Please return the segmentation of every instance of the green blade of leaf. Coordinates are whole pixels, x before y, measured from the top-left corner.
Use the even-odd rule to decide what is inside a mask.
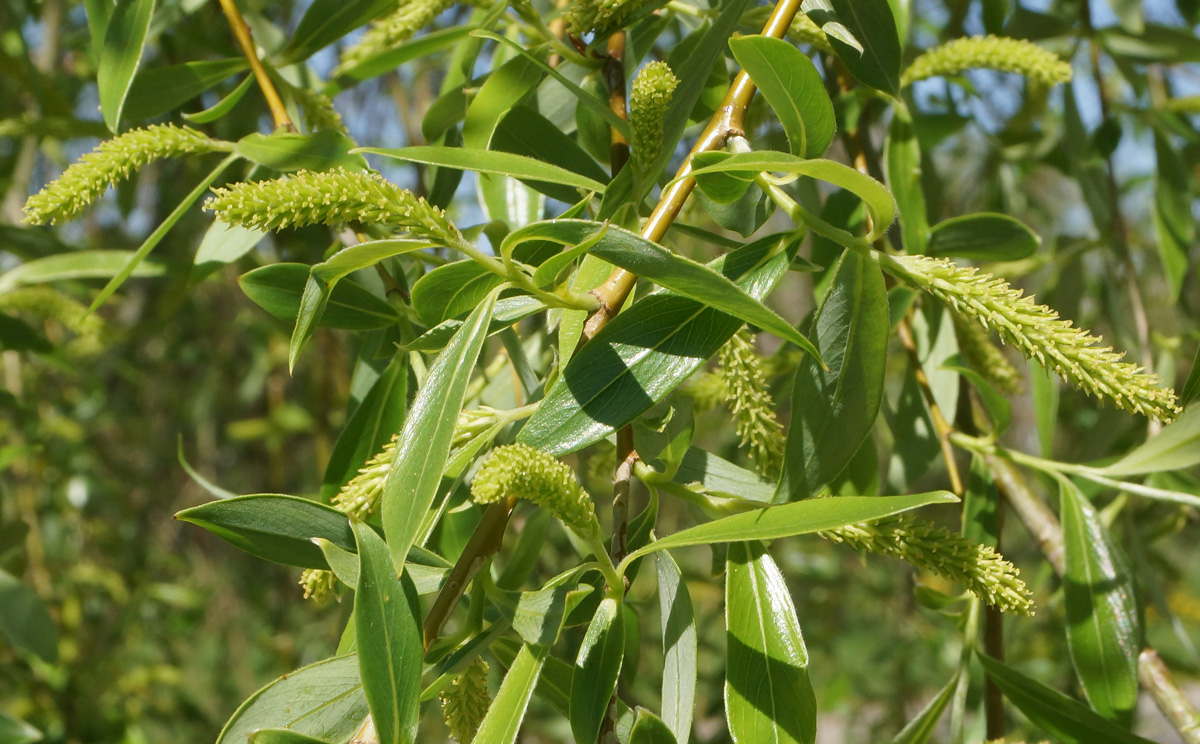
[[[789,429],[783,471],[776,494],[776,501],[794,501],[810,497],[835,478],[845,468],[873,428],[882,403],[889,333],[888,296],[882,273],[875,263],[853,250],[845,252],[811,327],[814,341],[830,368],[825,372],[809,358],[801,361],[792,391],[792,423]]]
[[[353,153],[374,154],[399,160],[449,167],[477,172],[505,175],[517,178],[561,184],[599,193],[604,193],[605,185],[597,181],[561,167],[530,157],[501,151],[423,146],[414,146],[402,148],[356,148]]]
[[[21,286],[81,279],[111,278],[128,266],[136,252],[125,250],[83,250],[37,258],[18,265],[0,276],[0,294]],[[151,260],[139,263],[129,275],[136,277],[163,276],[166,272],[165,265]]]
[[[323,129],[309,135],[280,131],[269,134],[253,133],[236,142],[234,149],[235,154],[259,165],[284,173],[302,170],[322,172],[341,167],[354,171],[367,169],[367,162],[361,155],[354,152],[356,145],[350,138],[334,129]]]
[[[287,729],[261,729],[249,735],[248,744],[330,744],[324,740],[313,737]]]
[[[286,728],[298,733],[329,741],[344,741],[355,731],[369,712],[360,677],[357,655],[349,654],[321,661],[282,676],[256,692],[240,706],[221,731],[216,744],[243,744],[253,732],[266,728]]]
[[[382,497],[382,519],[394,565],[401,567],[436,494],[448,457],[451,442],[468,383],[485,338],[497,296],[494,291],[471,314],[433,364],[423,385],[413,402],[397,446],[392,468],[384,485]]]
[[[650,711],[643,708],[638,708],[629,739],[630,744],[675,744],[677,740],[671,729],[657,716]]]
[[[841,33],[829,33],[830,29],[826,28],[829,40],[836,54],[853,76],[860,82],[888,93],[897,94],[900,88],[901,46],[894,16],[887,0],[820,0],[809,14],[816,23],[823,26],[832,22],[841,24]],[[852,40],[858,43],[858,48],[847,42]]]
[[[100,106],[105,123],[113,133],[118,132],[125,104],[144,49],[147,34],[155,5],[155,0],[119,0],[105,28],[103,45],[99,50],[99,66],[97,72],[97,83]]]
[[[385,542],[366,523],[354,522],[353,529],[359,556],[359,572],[354,608],[359,664],[363,686],[380,744],[404,744],[416,741],[421,685],[423,648],[420,624],[420,606],[416,590],[406,573],[398,577]]]
[[[517,440],[557,456],[574,451],[603,438],[635,419],[695,372],[710,357],[739,329],[743,322],[693,300],[666,292],[647,296],[616,317],[572,358],[536,413],[519,432]],[[737,281],[752,297],[763,298],[784,274],[796,244],[793,236],[766,237],[714,261],[710,267]]]
[[[194,258],[190,281],[197,282],[225,265],[235,262],[255,247],[266,234],[264,231],[228,224],[218,220],[213,223],[203,237]]]
[[[690,595],[679,569],[669,553],[661,552],[656,557],[661,630],[664,656],[662,690],[662,721],[674,740],[681,744],[689,743],[695,703],[695,691],[697,679],[697,629]]]
[[[339,71],[336,78],[328,83],[322,93],[331,98],[361,82],[392,71],[409,61],[431,55],[460,40],[477,27],[473,25],[463,25],[433,31],[394,47],[387,49]]]
[[[927,205],[921,180],[922,171],[920,146],[908,107],[898,102],[894,107],[894,112],[885,144],[884,161],[886,182],[897,203],[902,242],[905,252],[912,254],[925,254],[930,232],[927,213]]]
[[[820,158],[828,147],[836,130],[834,110],[819,73],[809,58],[789,42],[769,37],[755,35],[730,39],[729,46],[734,56],[753,81],[777,115],[787,136],[793,153],[806,158]]]
[[[546,647],[522,645],[507,673],[496,696],[471,744],[511,744],[515,742],[528,705],[538,681],[548,653]]]
[[[1061,478],[1060,489],[1064,560],[1063,581],[1066,611],[1068,648],[1079,679],[1094,710],[1128,728],[1138,696],[1138,657],[1142,647],[1143,630],[1137,605],[1133,572],[1128,560],[1112,538],[1092,505],[1073,483]]]
[[[351,415],[338,437],[325,468],[321,488],[321,499],[328,503],[338,491],[356,475],[362,464],[380,452],[393,435],[402,427],[406,410],[408,373],[407,354],[397,354],[383,371]]]
[[[335,42],[350,32],[377,17],[394,6],[393,0],[315,0],[306,10],[288,44],[275,63],[281,67],[302,62],[321,49]]]
[[[0,635],[14,648],[28,652],[51,664],[58,660],[58,630],[45,605],[35,592],[10,574],[0,568]]]
[[[311,299],[306,299],[310,283],[314,281],[310,267],[304,264],[276,263],[255,269],[239,277],[239,285],[251,300],[276,318],[292,321],[300,317],[303,307],[305,322],[313,326],[320,325],[351,330],[367,330],[386,327],[395,323],[397,319],[395,308],[362,286],[353,282],[344,282],[329,286],[324,295],[327,299],[314,308]]]
[[[43,739],[42,732],[25,722],[0,712],[0,742],[7,744],[32,744]]]
[[[227,78],[247,68],[247,62],[242,58],[230,58],[221,60],[197,61],[143,70],[134,78],[124,105],[122,118],[132,121],[141,121],[175,109]]]
[[[628,555],[623,564],[652,552],[689,546],[753,540],[768,540],[817,532],[860,522],[869,522],[931,504],[955,503],[959,499],[946,490],[927,493],[886,497],[845,497],[814,499],[760,509],[715,520],[661,538]]]
[[[1154,744],[1148,740],[1130,733],[1095,713],[1082,703],[1019,673],[1010,667],[984,654],[977,654],[978,658],[988,675],[1015,706],[1036,725],[1050,733],[1054,740],[1067,744]]]
[[[598,606],[579,649],[572,676],[569,715],[572,734],[577,742],[592,742],[598,740],[600,730],[618,679],[624,654],[625,635],[624,630],[624,614],[620,603],[614,597],[605,597]]]
[[[319,548],[311,542],[312,538],[321,537],[344,549],[353,550],[355,543],[346,514],[323,504],[293,496],[272,494],[256,494],[218,500],[180,511],[174,515],[176,519],[200,526],[245,551],[264,559],[288,565],[324,569],[329,568]]]
[[[519,295],[497,301],[492,320],[487,330],[488,336],[494,335],[523,319],[546,309],[544,302],[532,297]],[[462,320],[449,319],[429,330],[413,341],[403,346],[404,350],[435,351],[444,347],[462,325]]]
[[[1041,240],[1031,229],[1015,218],[1000,214],[982,213],[951,218],[934,225],[925,253],[934,256],[952,256],[984,261],[1014,261],[1032,256],[1040,246]]]
[[[813,744],[816,736],[816,700],[808,675],[808,656],[792,601],[779,569],[761,544],[737,542],[729,546],[726,568],[726,655],[725,708],[731,737],[736,744],[758,744],[763,741],[784,744]]]
[[[506,281],[503,277],[493,273],[487,268],[472,260],[465,260],[438,267],[423,276],[411,287],[411,303],[424,323],[431,327],[443,322],[448,319],[460,316],[477,306],[480,301]]]
[[[1101,473],[1107,476],[1123,477],[1161,471],[1181,470],[1200,463],[1200,407],[1194,406],[1185,411],[1178,419],[1146,442],[1116,462],[1100,469]]]
[[[229,114],[242,99],[255,82],[254,76],[248,73],[235,88],[213,105],[206,109],[193,113],[182,112],[183,119],[193,124],[205,124],[214,122]]]
[[[939,692],[891,741],[891,744],[929,744],[937,724],[951,700],[959,681],[959,676],[955,675]]]

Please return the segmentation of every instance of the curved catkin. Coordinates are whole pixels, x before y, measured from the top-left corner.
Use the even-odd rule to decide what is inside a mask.
[[[62,175],[27,200],[23,210],[25,222],[32,224],[51,224],[72,219],[101,197],[108,188],[125,179],[152,161],[176,157],[187,154],[198,154],[229,149],[228,143],[216,141],[193,129],[171,125],[154,125],[145,128],[132,130],[102,143],[66,169]]]
[[[407,0],[388,16],[376,21],[356,44],[343,52],[339,66],[333,73],[336,75],[411,38],[414,34],[433,22],[439,15],[454,4],[454,0]]]
[[[1110,400],[1124,410],[1153,417],[1165,423],[1173,420],[1180,410],[1173,390],[1160,387],[1157,376],[1144,373],[1139,365],[1121,361],[1124,355],[1100,344],[1102,340],[1060,318],[1054,310],[1039,304],[1001,279],[969,267],[962,267],[946,259],[923,256],[902,256],[889,259],[886,267],[913,286],[927,291],[964,316],[968,316],[997,332],[1002,340],[1057,374],[1066,381],[1087,394]]]
[[[823,537],[858,549],[902,559],[917,568],[963,584],[972,593],[1003,611],[1012,611],[1024,615],[1032,614],[1033,605],[1030,593],[1019,575],[1019,570],[990,547],[974,543],[962,536],[940,527],[900,515],[872,523],[853,524],[817,533]]]
[[[460,234],[445,216],[444,211],[428,204],[425,200],[373,173],[338,169],[326,172],[301,171],[275,180],[237,183],[226,188],[214,189],[214,195],[205,203],[205,208],[215,212],[223,222],[244,227],[271,230],[315,224],[342,225],[354,222],[372,223],[404,229],[416,235],[446,242],[461,240]]]
[[[632,150],[636,161],[645,164],[654,162],[660,156],[663,145],[663,121],[679,80],[666,62],[658,61],[644,65],[632,82],[629,102],[631,139]]]
[[[637,11],[651,5],[663,5],[665,0],[579,0],[571,3],[569,9],[564,15],[569,33],[578,36],[593,32],[597,38],[602,38],[623,25],[624,21]]]
[[[1070,64],[1059,59],[1056,55],[1029,41],[993,36],[969,37],[957,39],[935,48],[917,57],[902,74],[901,83],[903,87],[931,77],[955,75],[969,69],[987,69],[1023,75],[1030,80],[1048,86],[1068,82],[1073,74]]]
[[[733,336],[719,351],[719,373],[723,382],[723,399],[733,412],[742,446],[748,445],[750,456],[765,474],[777,474],[784,454],[785,442],[782,425],[775,416],[774,404],[763,369],[762,359],[755,350],[752,336],[744,329]]]
[[[594,506],[590,497],[579,484],[570,468],[547,454],[525,444],[513,444],[496,447],[479,468],[471,485],[472,496],[477,503],[496,503],[511,495],[531,501],[548,510],[579,535],[592,535],[595,525]]]
[[[453,739],[461,744],[467,744],[474,739],[491,703],[487,685],[488,664],[477,656],[439,695],[442,707],[443,717]]]

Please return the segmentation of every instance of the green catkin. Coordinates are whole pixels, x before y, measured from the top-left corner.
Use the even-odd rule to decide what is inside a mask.
[[[630,114],[631,145],[635,161],[642,164],[651,164],[660,156],[663,145],[663,121],[679,81],[666,62],[658,61],[644,65],[632,82],[629,102]]]
[[[578,36],[593,32],[597,39],[605,37],[623,25],[625,20],[637,11],[651,5],[662,5],[664,0],[578,0],[570,4],[570,8],[564,16],[568,31],[573,35]]]
[[[342,118],[334,106],[333,102],[328,96],[301,86],[293,86],[290,90],[291,95],[303,110],[306,123],[310,131],[315,131],[331,129],[346,135],[347,129]]]
[[[917,568],[960,583],[981,599],[1003,611],[1012,611],[1024,615],[1032,615],[1033,605],[1030,592],[1019,576],[1019,570],[990,547],[971,542],[961,535],[931,524],[920,522],[906,516],[896,516],[872,523],[859,523],[817,533],[824,538],[862,550],[902,559]]]
[[[1124,355],[1100,344],[1102,340],[1060,318],[1056,311],[1036,302],[1001,279],[969,267],[962,267],[946,259],[917,256],[903,256],[889,259],[890,267],[897,270],[909,283],[930,293],[962,315],[971,317],[998,333],[1002,341],[1015,347],[1027,358],[1034,359],[1078,389],[1102,399],[1108,399],[1124,410],[1149,416],[1168,424],[1180,411],[1174,391],[1159,386],[1159,379],[1135,364],[1121,361]]]
[[[491,704],[487,683],[488,664],[477,656],[471,664],[452,680],[448,687],[439,692],[442,708],[443,718],[450,731],[451,737],[462,744],[467,744],[473,740]]]
[[[953,323],[960,352],[967,364],[1001,392],[1008,394],[1018,394],[1021,390],[1021,374],[1005,355],[992,341],[986,328],[956,313],[949,313]]]
[[[306,569],[302,574],[299,583],[304,589],[303,599],[310,599],[319,604],[326,602],[332,595],[336,586],[336,578],[332,571],[320,569]]]
[[[56,321],[77,336],[67,343],[63,350],[68,356],[77,357],[93,356],[104,351],[108,328],[106,323],[98,314],[87,314],[87,307],[57,290],[44,286],[30,286],[17,288],[0,294],[0,310],[46,320]]]
[[[762,358],[757,354],[752,336],[743,328],[720,349],[718,356],[724,398],[734,414],[742,446],[749,446],[750,457],[767,474],[777,473],[784,455],[785,443],[782,425],[775,416],[774,404],[763,369]]]
[[[511,495],[528,500],[548,510],[567,526],[582,536],[593,534],[595,527],[594,506],[590,497],[579,484],[570,468],[547,454],[525,444],[513,444],[496,447],[479,468],[471,485],[472,496],[477,503],[496,503]]]
[[[425,200],[373,173],[338,169],[326,172],[301,171],[275,180],[238,183],[228,187],[216,189],[204,208],[215,212],[223,222],[248,228],[272,230],[316,224],[341,225],[354,222],[372,223],[406,230],[416,235],[446,242],[461,241],[461,236],[442,211]]]
[[[1200,113],[1200,96],[1187,96],[1167,100],[1162,107],[1165,110],[1183,114],[1191,114]]]
[[[60,177],[28,199],[24,207],[24,221],[29,224],[51,224],[72,219],[101,197],[109,187],[127,178],[152,161],[177,157],[187,154],[199,154],[229,149],[228,143],[216,141],[193,129],[171,125],[154,125],[141,129],[135,129],[104,142],[66,169]]]
[[[798,42],[809,45],[822,53],[832,53],[833,49],[824,31],[809,17],[804,12],[796,14],[789,28],[787,33]]]
[[[935,48],[916,58],[902,74],[901,85],[906,86],[931,77],[956,75],[966,70],[980,68],[1020,74],[1032,81],[1049,87],[1070,81],[1072,74],[1072,67],[1052,53],[1028,41],[989,35],[985,37],[969,37],[957,39]]]
[[[390,472],[399,435],[393,435],[380,452],[367,461],[354,478],[346,484],[332,500],[333,507],[364,522],[372,515],[378,512],[383,486]]]
[[[355,45],[343,52],[339,66],[334,72],[334,76],[380,53],[387,51],[409,39],[416,33],[431,23],[443,12],[454,4],[454,0],[407,0],[388,16],[374,22],[371,27]]]

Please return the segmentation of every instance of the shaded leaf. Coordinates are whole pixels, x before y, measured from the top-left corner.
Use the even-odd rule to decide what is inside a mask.
[[[1041,241],[1035,233],[1020,221],[1003,214],[981,213],[952,218],[941,222],[934,226],[925,253],[934,256],[958,257],[984,261],[1013,261],[1029,257],[1037,251]]]
[[[141,59],[152,14],[155,6],[155,0],[119,0],[105,28],[103,45],[99,50],[99,66],[97,72],[97,83],[100,106],[104,120],[110,131],[118,132],[125,104],[136,72]]]
[[[429,164],[479,172],[504,175],[534,181],[561,184],[599,193],[604,191],[605,185],[592,179],[569,170],[531,157],[501,151],[425,146],[415,146],[403,148],[357,148],[354,153],[374,154],[399,160]]]
[[[1200,408],[1192,407],[1187,410],[1173,423],[1116,462],[1100,469],[1104,475],[1121,477],[1163,471],[1182,470],[1200,463]]]
[[[929,744],[937,725],[954,694],[959,682],[959,678],[956,674],[938,693],[891,741],[891,744]]]
[[[333,43],[360,26],[372,20],[394,6],[394,0],[315,0],[308,7],[277,62],[280,67],[304,61],[321,49]]]
[[[29,652],[48,663],[55,663],[58,659],[58,630],[45,605],[33,590],[23,584],[15,577],[0,568],[0,634],[13,648]]]
[[[695,691],[697,679],[697,629],[690,595],[679,569],[669,553],[662,552],[656,555],[661,632],[664,658],[662,688],[662,723],[675,742],[685,744],[689,743],[695,702]]]
[[[308,265],[291,263],[277,263],[255,269],[239,277],[239,285],[250,299],[276,318],[289,321],[296,320],[309,280],[311,271]],[[352,330],[366,330],[385,327],[396,322],[396,312],[389,304],[360,285],[350,282],[341,282],[333,288],[316,324]]]
[[[729,46],[734,56],[753,81],[777,115],[787,135],[792,153],[808,158],[818,158],[822,156],[832,140],[836,128],[833,106],[826,93],[824,83],[812,62],[806,55],[790,43],[780,39],[756,35],[730,39]]]
[[[125,103],[122,115],[125,120],[138,121],[170,112],[229,77],[247,68],[247,62],[240,57],[220,60],[197,61],[143,70],[134,78]]]
[[[244,137],[235,144],[234,153],[259,165],[281,172],[290,172],[305,170],[321,172],[340,167],[355,171],[367,168],[365,157],[350,152],[357,146],[349,137],[333,129],[323,129],[309,135],[280,131],[269,134],[253,133]]]
[[[597,741],[610,699],[615,691],[624,655],[624,616],[620,603],[612,597],[605,597],[598,606],[579,649],[572,676],[569,715],[572,734],[577,742],[590,742]]]

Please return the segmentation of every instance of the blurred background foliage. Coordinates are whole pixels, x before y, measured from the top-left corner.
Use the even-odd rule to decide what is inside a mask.
[[[28,347],[3,350],[0,399],[0,602],[29,603],[25,627],[0,627],[0,714],[32,724],[49,742],[210,742],[237,704],[271,678],[332,654],[347,607],[301,602],[296,570],[264,563],[170,517],[209,498],[181,465],[178,450],[201,475],[236,493],[315,494],[351,392],[356,336],[322,328],[294,377],[286,372],[290,324],[269,317],[245,297],[235,279],[260,264],[319,261],[331,243],[325,229],[307,229],[265,238],[254,251],[202,281],[192,281],[192,256],[212,217],[193,209],[154,253],[153,276],[131,281],[89,321],[79,320],[99,284],[89,279],[0,289],[0,309],[37,331]],[[1197,345],[1200,289],[1192,272],[1194,175],[1200,160],[1195,94],[1200,93],[1200,5],[1191,0],[1037,2],[896,0],[908,22],[906,59],[942,40],[988,31],[1038,40],[1075,63],[1076,82],[1046,95],[1013,76],[982,71],[914,87],[929,213],[938,218],[988,210],[1014,215],[1035,228],[1045,243],[1035,259],[999,269],[1064,314],[1145,360],[1178,389]],[[2,0],[0,7],[0,272],[36,258],[79,250],[135,248],[205,172],[196,159],[155,164],[114,190],[82,220],[50,231],[20,225],[23,200],[106,134],[97,109],[96,66],[81,2]],[[958,661],[952,626],[902,563],[863,559],[836,544],[791,540],[776,553],[797,599],[829,741],[874,741],[897,730],[949,678]],[[1131,500],[1114,526],[1146,581],[1149,641],[1186,680],[1200,674],[1200,562],[1183,526],[1197,522],[1193,509]],[[1051,386],[1035,374],[1025,378],[1008,441],[1016,448],[1078,462],[1126,449],[1146,435],[1144,421]],[[421,141],[420,122],[439,85],[438,55],[361,84],[335,99],[352,136],[363,144],[392,147]],[[1040,679],[1068,691],[1076,684],[1067,659],[1058,581],[1019,525],[1008,525],[1002,544],[1036,592],[1038,616],[1008,626],[1008,657],[1041,660]],[[699,741],[723,741],[721,584],[704,580],[718,563],[705,548],[680,553],[700,621],[702,677],[695,734]],[[163,0],[156,11],[144,68],[238,55],[216,3]],[[280,46],[307,3],[251,0],[242,5],[261,45]],[[900,425],[875,443],[881,461],[934,459],[928,433]],[[270,127],[260,99],[250,94],[207,131],[227,140]],[[740,458],[728,410],[717,404],[697,420],[703,448]],[[772,300],[792,318],[802,315],[813,277],[794,274]],[[865,124],[877,147],[887,126],[870,103],[840,99],[839,114]],[[630,592],[648,638],[656,632],[656,600],[645,576]],[[629,672],[625,680],[640,700],[654,700],[659,680]],[[556,525],[541,560],[548,570],[570,545]],[[893,420],[904,424],[903,370],[892,375]],[[233,79],[182,107],[193,112],[213,104],[237,83]],[[600,472],[612,452],[598,446],[579,455],[582,467]],[[780,138],[760,100],[752,113],[758,136]],[[659,532],[669,532],[687,506],[664,500]],[[1127,288],[1136,277],[1148,321],[1139,329]],[[338,57],[329,49],[309,60],[312,75],[326,76]],[[527,741],[564,741],[567,732],[531,725]],[[1141,730],[1170,742],[1151,705]],[[700,259],[714,249],[679,237],[676,247]],[[1176,490],[1200,491],[1187,474],[1165,474]],[[456,6],[435,25],[453,25],[472,9]],[[942,470],[913,479],[922,487],[942,487]],[[711,225],[694,201],[684,221]],[[549,709],[535,700],[531,720],[550,720]],[[761,7],[744,19],[747,33],[760,21]],[[842,207],[833,197],[824,204],[830,216]],[[388,174],[413,185],[410,171]],[[809,254],[821,265],[821,242]]]

